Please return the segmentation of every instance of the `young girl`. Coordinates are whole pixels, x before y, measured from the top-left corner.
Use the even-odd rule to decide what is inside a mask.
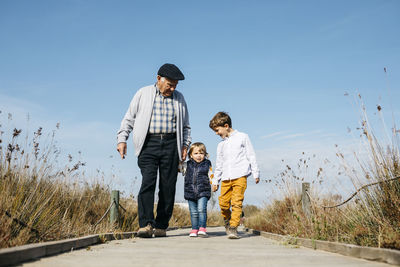
[[[189,159],[187,162],[184,186],[184,198],[188,200],[191,219],[192,229],[189,235],[191,237],[207,237],[206,227],[207,215],[207,203],[211,196],[211,184],[210,182],[213,177],[211,162],[207,159],[208,155],[204,143],[197,142],[192,145],[189,150]]]

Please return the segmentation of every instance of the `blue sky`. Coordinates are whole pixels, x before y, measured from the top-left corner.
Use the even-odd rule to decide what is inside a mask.
[[[132,177],[140,177],[130,138],[128,146],[128,158],[121,162],[115,149],[116,131],[132,97],[138,88],[154,83],[157,70],[164,63],[175,63],[187,77],[177,86],[188,102],[193,140],[205,142],[214,163],[218,138],[208,127],[209,120],[218,111],[228,111],[233,118],[233,128],[248,133],[256,150],[263,178],[270,179],[282,170],[281,158],[288,162],[295,162],[303,151],[317,155],[320,160],[335,154],[334,143],[347,149],[356,142],[354,130],[358,125],[358,109],[354,104],[354,96],[360,92],[373,118],[376,105],[381,104],[390,124],[391,112],[399,117],[400,53],[400,1],[130,1],[16,1],[2,0],[0,4],[0,99],[1,121],[6,121],[6,113],[13,113],[14,118],[9,127],[25,128],[26,114],[30,114],[30,128],[42,127],[51,131],[59,121],[61,126],[57,139],[65,155],[82,151],[82,159],[87,162],[87,173],[99,168],[116,174],[115,186],[121,190],[137,192],[137,183],[132,190]],[[256,186],[251,179],[246,196],[247,203],[259,204],[269,198],[271,184],[264,183]],[[182,200],[182,187],[179,181],[177,199]],[[346,128],[354,129],[350,134]]]

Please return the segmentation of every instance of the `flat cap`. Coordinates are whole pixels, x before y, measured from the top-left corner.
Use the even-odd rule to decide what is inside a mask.
[[[162,65],[158,71],[158,73],[157,74],[163,77],[170,78],[168,79],[175,80],[184,80],[185,78],[183,74],[178,67],[173,64],[165,63],[167,64]]]

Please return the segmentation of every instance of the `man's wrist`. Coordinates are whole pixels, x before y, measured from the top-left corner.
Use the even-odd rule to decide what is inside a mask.
[[[122,135],[118,135],[117,138],[117,143],[126,143],[126,142],[128,138]]]

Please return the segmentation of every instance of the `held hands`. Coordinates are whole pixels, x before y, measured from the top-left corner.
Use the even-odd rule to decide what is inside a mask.
[[[182,157],[182,161],[185,161],[187,154],[187,147],[184,146],[182,149],[182,155],[181,153]]]
[[[212,185],[212,191],[215,192],[218,190],[219,186],[220,185]]]
[[[117,145],[117,151],[120,153],[121,159],[124,159],[127,151],[127,144],[123,142],[119,143]]]

